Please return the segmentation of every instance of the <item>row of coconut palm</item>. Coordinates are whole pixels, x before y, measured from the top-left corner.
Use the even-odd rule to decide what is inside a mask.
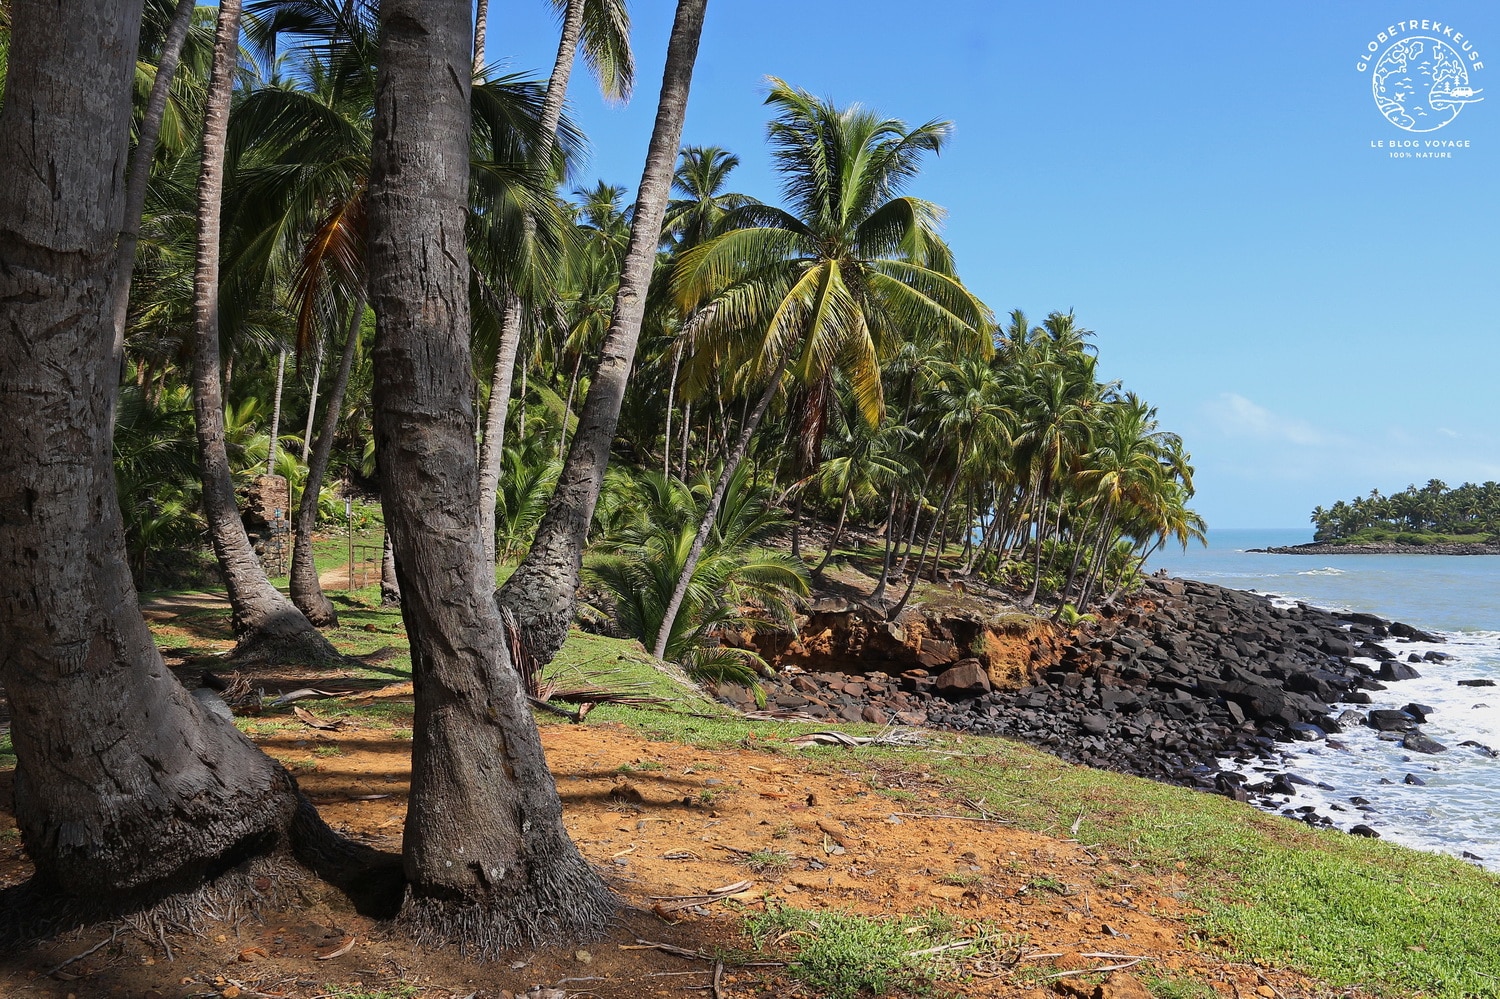
[[[594,574],[596,583],[617,590],[618,623],[666,656],[699,656],[748,592],[723,582],[726,552],[756,565],[765,553],[730,541],[720,515],[727,499],[750,494],[763,526],[788,517],[792,553],[825,570],[850,526],[874,532],[882,546],[875,599],[900,614],[923,575],[977,571],[1019,587],[1020,599],[1086,607],[1126,582],[1154,544],[1195,535],[1190,464],[1179,439],[1160,430],[1150,407],[1097,379],[1090,333],[1060,312],[1034,327],[1018,312],[1003,327],[962,281],[941,231],[943,209],[910,193],[926,155],[941,150],[951,126],[938,120],[913,127],[857,106],[842,107],[773,79],[767,137],[784,186],[780,205],[729,189],[738,157],[714,146],[682,149],[657,240],[640,341],[619,410],[613,461],[663,476],[654,495],[674,498],[672,525],[689,499],[697,505],[692,532],[668,562],[653,565],[652,613],[628,610],[624,570]],[[370,451],[366,217],[376,50],[373,5],[341,0],[251,1],[228,126],[219,321],[225,360],[216,377],[232,400],[258,398],[279,415],[287,353],[295,352],[287,410],[302,433],[292,446],[301,479],[291,589],[298,610],[315,625],[336,619],[313,570],[312,537],[330,467],[361,477]],[[614,318],[634,220],[623,189],[601,182],[559,197],[584,141],[562,116],[562,89],[580,44],[608,95],[629,93],[630,62],[622,7],[576,0],[566,6],[558,60],[548,84],[475,72],[468,225],[481,509],[492,560],[526,554],[560,478]],[[157,148],[124,348],[141,405],[162,417],[181,405],[190,353],[200,152],[192,140]],[[183,83],[205,67],[203,33],[212,18],[186,18],[185,67],[171,91],[178,120],[200,114],[206,84]],[[191,489],[175,505],[145,506],[133,541],[144,573],[153,541],[185,541],[160,522],[191,515]],[[635,525],[626,537],[596,517],[591,540],[615,564],[668,550]],[[803,553],[804,524],[814,516],[836,523],[823,553]],[[750,600],[772,606],[807,585],[782,579]],[[158,2],[160,22],[183,9]]]

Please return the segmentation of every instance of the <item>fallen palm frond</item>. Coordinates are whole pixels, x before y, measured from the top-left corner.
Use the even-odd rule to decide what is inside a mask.
[[[887,729],[874,736],[853,736],[839,731],[829,730],[805,734],[789,740],[791,745],[801,748],[817,745],[840,745],[848,747],[857,747],[869,745],[904,745],[913,746],[926,745],[929,740],[926,734],[914,729]]]

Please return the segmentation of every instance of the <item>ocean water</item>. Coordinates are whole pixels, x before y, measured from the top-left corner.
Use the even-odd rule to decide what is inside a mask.
[[[1401,658],[1434,650],[1453,656],[1449,662],[1416,664],[1418,679],[1389,684],[1386,691],[1370,693],[1374,703],[1357,709],[1400,708],[1413,702],[1434,708],[1422,730],[1450,751],[1426,756],[1382,740],[1368,727],[1352,725],[1326,742],[1287,744],[1282,768],[1334,791],[1305,786],[1296,796],[1274,796],[1277,810],[1313,806],[1343,829],[1362,823],[1375,828],[1384,838],[1415,847],[1468,857],[1500,871],[1500,759],[1466,741],[1500,752],[1500,556],[1349,555],[1345,556],[1273,555],[1254,553],[1250,549],[1310,542],[1311,530],[1210,530],[1208,547],[1157,553],[1148,569],[1332,609],[1365,611],[1446,637],[1441,644],[1386,642]],[[1492,679],[1496,687],[1458,686],[1460,679]],[[1368,802],[1360,807],[1350,802],[1356,796]]]

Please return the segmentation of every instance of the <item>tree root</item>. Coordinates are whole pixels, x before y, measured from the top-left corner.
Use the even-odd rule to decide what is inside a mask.
[[[199,932],[205,922],[234,922],[248,913],[290,907],[302,901],[309,873],[282,850],[272,854],[253,857],[192,890],[171,893],[160,889],[120,897],[86,898],[64,895],[36,877],[0,893],[0,954],[16,953],[68,932],[102,924],[126,925],[170,954],[169,935]]]
[[[597,939],[608,930],[622,904],[587,863],[575,854],[572,860],[535,858],[527,870],[518,869],[503,881],[483,886],[488,890],[461,893],[450,888],[424,893],[409,884],[396,925],[421,946],[433,948],[456,944],[465,956],[489,961],[513,950]]]
[[[241,635],[237,644],[227,658],[238,666],[301,664],[326,668],[363,666],[361,662],[338,652],[321,633],[310,627],[304,627],[288,633],[278,633],[268,630],[252,629]]]

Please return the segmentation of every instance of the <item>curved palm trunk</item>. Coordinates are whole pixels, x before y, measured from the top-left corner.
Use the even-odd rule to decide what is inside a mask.
[[[140,128],[136,147],[132,154],[116,251],[115,276],[111,291],[111,317],[113,332],[113,352],[117,367],[123,364],[125,331],[140,225],[149,179],[151,163],[157,147],[171,85],[191,23],[197,0],[179,0],[169,27]]]
[[[664,611],[662,621],[652,649],[652,655],[659,659],[664,658],[675,620],[680,610],[708,537],[733,475],[747,452],[752,437],[780,386],[781,377],[791,361],[791,352],[785,352],[768,384],[742,427],[738,441],[727,457],[669,601]]]
[[[495,539],[496,529],[496,498],[503,461],[505,426],[517,353],[520,345],[522,328],[522,302],[518,296],[509,293],[505,298],[500,335],[492,378],[481,451],[479,471],[480,509],[479,522],[484,535],[485,562],[493,566],[496,561]]]
[[[308,470],[297,512],[289,588],[292,601],[315,627],[332,627],[338,624],[337,612],[321,588],[313,553],[313,532],[316,525],[321,488],[325,478],[359,339],[359,335],[366,306],[366,295],[361,287],[351,308],[345,343],[322,426],[308,461]]]
[[[464,246],[469,156],[469,81],[470,35],[469,0],[383,0],[380,11],[382,43],[370,195],[370,276],[376,315],[374,421],[385,514],[396,556],[416,687],[411,795],[405,829],[404,864],[409,884],[400,919],[425,943],[456,941],[479,955],[492,956],[504,948],[592,936],[605,927],[615,900],[566,836],[560,802],[509,646],[475,512],[478,500],[466,256],[437,249]]]
[[[141,0],[16,0],[7,92],[0,123],[0,305],[0,612],[0,670],[12,717],[11,735],[17,756],[14,813],[42,893],[64,893],[95,912],[195,887],[223,865],[273,845],[289,823],[296,803],[292,781],[229,723],[203,709],[167,671],[140,614],[127,563],[113,473],[109,427],[119,378],[111,324],[129,108]]]
[[[656,119],[636,200],[630,236],[610,325],[568,457],[527,557],[497,595],[498,601],[513,612],[530,653],[541,663],[549,662],[565,639],[574,610],[583,548],[605,471],[644,316],[647,294],[676,161],[707,0],[679,0],[669,43]]]
[[[198,188],[198,246],[194,288],[195,344],[193,359],[193,398],[198,448],[203,484],[203,503],[215,554],[225,578],[239,641],[234,655],[250,659],[271,658],[294,661],[333,661],[342,658],[287,598],[271,585],[250,544],[237,508],[225,443],[218,318],[219,248],[225,141],[233,74],[238,60],[240,0],[220,0],[212,76],[205,104],[205,128]]]

